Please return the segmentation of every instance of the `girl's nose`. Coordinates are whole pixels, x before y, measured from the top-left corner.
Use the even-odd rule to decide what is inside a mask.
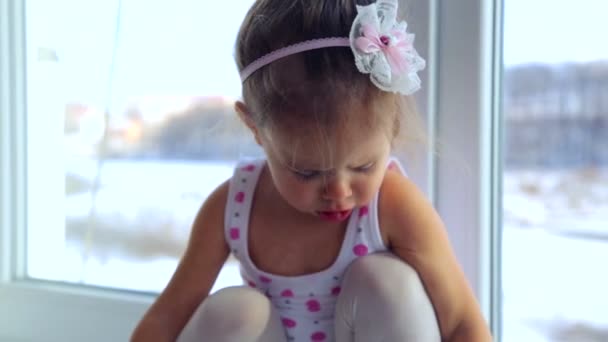
[[[327,180],[323,194],[323,199],[339,202],[352,196],[352,190],[349,183],[347,181],[338,179],[334,177],[334,178]]]

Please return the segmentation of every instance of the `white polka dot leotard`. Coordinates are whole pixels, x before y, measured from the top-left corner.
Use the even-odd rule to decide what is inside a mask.
[[[225,238],[233,254],[240,263],[242,277],[246,284],[264,293],[271,301],[280,315],[288,341],[304,342],[317,341],[334,342],[333,324],[334,310],[337,296],[340,292],[341,279],[347,267],[354,259],[368,254],[388,250],[383,242],[378,225],[377,210],[377,194],[369,205],[355,208],[350,217],[340,251],[332,266],[318,273],[289,277],[267,273],[257,268],[251,260],[248,251],[247,241],[249,217],[254,191],[260,174],[265,163],[264,159],[239,163],[230,182],[228,202],[225,215]]]

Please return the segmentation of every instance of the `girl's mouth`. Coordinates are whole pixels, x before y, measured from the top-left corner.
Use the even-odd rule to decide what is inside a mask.
[[[318,213],[319,217],[325,220],[330,221],[338,222],[346,220],[350,215],[352,211],[353,210],[346,210],[344,211],[319,211]]]

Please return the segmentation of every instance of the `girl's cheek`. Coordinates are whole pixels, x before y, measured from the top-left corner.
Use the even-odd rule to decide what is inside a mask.
[[[282,184],[283,190],[289,193],[298,197],[305,197],[309,195],[313,191],[312,189],[314,188],[311,184],[302,182],[290,175],[288,175],[282,179]]]
[[[363,182],[358,185],[361,192],[365,198],[364,199],[368,202],[372,200],[373,196],[378,192],[382,184],[384,177],[384,172],[378,172],[376,171],[370,178]]]

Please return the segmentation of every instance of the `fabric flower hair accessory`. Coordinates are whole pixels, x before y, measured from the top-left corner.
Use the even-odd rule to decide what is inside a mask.
[[[353,23],[350,34],[350,44],[355,57],[355,62],[359,71],[370,75],[370,79],[376,86],[385,91],[397,92],[406,95],[410,95],[420,89],[421,81],[416,72],[425,68],[425,62],[418,54],[413,45],[415,35],[406,32],[407,26],[406,21],[396,22],[398,0],[380,0],[367,6],[357,6],[358,14]]]

